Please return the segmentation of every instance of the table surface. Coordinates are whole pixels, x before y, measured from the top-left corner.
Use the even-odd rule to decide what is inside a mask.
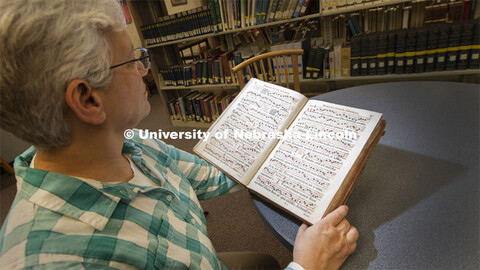
[[[354,87],[327,93],[313,98],[320,100],[380,112],[387,123],[385,136],[379,142],[360,177],[354,190],[347,203],[350,209],[347,218],[360,232],[357,249],[343,265],[343,269],[388,268],[405,269],[480,269],[479,181],[479,98],[480,86],[475,84],[440,82],[395,82]],[[264,220],[286,247],[291,251],[300,222],[252,195],[253,201]]]

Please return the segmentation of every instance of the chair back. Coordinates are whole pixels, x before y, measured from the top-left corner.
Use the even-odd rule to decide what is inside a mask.
[[[293,89],[299,92],[300,90],[300,83],[298,61],[298,57],[303,55],[303,49],[297,49],[293,50],[284,50],[269,52],[255,56],[239,64],[232,68],[232,71],[236,74],[240,88],[241,90],[246,85],[244,80],[245,76],[249,79],[253,77],[261,80],[279,85],[286,85],[287,88],[290,88],[290,84],[293,83]],[[292,68],[291,71],[288,66],[290,57]]]

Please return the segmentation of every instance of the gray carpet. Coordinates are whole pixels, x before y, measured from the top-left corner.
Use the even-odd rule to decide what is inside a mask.
[[[292,254],[278,241],[270,230],[264,223],[259,215],[252,202],[248,191],[245,189],[237,192],[206,201],[201,202],[204,210],[210,212],[207,216],[207,225],[209,234],[214,246],[218,252],[233,251],[254,251],[266,253],[274,256],[279,263],[284,269],[292,259]],[[164,131],[192,131],[193,128],[176,128],[171,126],[168,117],[164,112],[162,103],[158,94],[150,98],[150,101],[152,109],[150,115],[139,124],[138,128],[154,131],[161,129]],[[2,224],[13,200],[16,190],[13,176],[2,175],[0,182],[0,221]],[[185,151],[192,153],[193,146],[198,142],[194,140],[170,140],[165,140],[165,142]]]

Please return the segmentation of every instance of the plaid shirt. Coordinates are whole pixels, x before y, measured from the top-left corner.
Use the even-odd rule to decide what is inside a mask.
[[[15,164],[18,192],[8,216],[0,232],[0,269],[35,268],[123,268],[140,268],[144,269],[163,268],[187,268],[216,269],[227,268],[220,260],[208,237],[205,217],[198,199],[205,200],[229,192],[236,183],[202,159],[155,140],[140,140],[137,133],[133,139],[124,141],[123,151],[155,186],[136,185],[131,183],[109,183],[97,181],[87,181],[54,172],[50,172],[29,167],[36,150],[33,146],[15,160]]]

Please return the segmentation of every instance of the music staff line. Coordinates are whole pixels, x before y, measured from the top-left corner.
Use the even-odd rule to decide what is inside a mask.
[[[271,192],[275,195],[282,197],[288,197],[288,198],[286,202],[289,203],[303,211],[308,212],[309,214],[313,213],[314,207],[315,209],[315,204],[306,200],[305,200],[297,195],[292,194],[292,193],[285,189],[269,183],[271,181],[268,177],[267,175],[259,175],[257,183],[265,189]],[[293,204],[294,201],[297,204]],[[265,178],[269,180],[267,180],[263,179]]]
[[[326,157],[320,153],[318,155],[318,152],[314,152],[311,150],[307,150],[303,148],[299,148],[298,146],[290,144],[291,143],[284,143],[277,149],[284,151],[292,153],[292,152],[296,155],[300,154],[301,156],[302,157],[297,157],[302,159],[306,158],[310,158],[313,162],[321,164],[331,170],[337,170],[344,164],[341,161],[333,159],[330,157]],[[334,168],[329,168],[328,165],[329,165]],[[304,153],[302,153],[297,150],[300,150]]]
[[[280,89],[276,89],[275,91],[270,91],[270,90],[266,88],[262,88],[261,93],[261,94],[251,91],[247,92],[247,95],[251,94],[252,95],[263,98],[273,98],[280,101],[282,103],[296,103],[300,100],[299,99],[292,96],[288,93],[282,92],[282,95],[278,92],[276,92]]]
[[[263,121],[257,122],[254,121],[259,119],[254,119],[249,115],[244,114],[237,110],[233,110],[231,117],[237,117],[239,118],[238,121],[252,123],[258,123],[258,126],[255,126],[263,131],[267,132],[270,131],[275,130],[275,126],[274,126],[271,124]]]
[[[213,138],[210,144],[216,147],[217,148],[223,149],[229,154],[234,157],[235,157],[240,160],[249,167],[255,160],[256,156],[250,154],[240,150],[237,148],[235,148],[239,146],[234,146],[226,143],[226,142],[222,140],[218,140],[215,138]]]
[[[262,150],[263,150],[266,144],[266,140],[258,139],[250,138],[252,139],[245,138],[242,140],[233,136],[230,136],[226,139],[228,140],[232,140],[235,144],[242,143],[246,144],[251,147],[256,147]],[[224,122],[222,126],[218,129],[221,130],[225,130],[223,129],[223,125],[224,125],[228,126],[229,130],[233,130],[235,128],[232,124],[225,122]]]
[[[277,159],[276,158],[272,158],[269,164],[265,167],[263,168],[271,167],[274,169],[298,179],[302,179],[302,181],[310,183],[315,186],[319,188],[327,190],[330,185],[330,180],[326,178],[319,177],[316,175],[311,174],[308,172],[306,172],[295,167],[287,167]]]
[[[259,109],[249,107],[249,106],[244,103],[239,103],[237,107],[237,109],[246,114],[253,115],[252,113],[248,113],[248,111],[253,111],[257,114],[261,115],[263,117],[268,118],[272,121],[278,126],[282,121],[283,119],[281,120],[276,117],[274,117],[270,115],[262,113],[262,111],[257,110]]]
[[[312,171],[318,175],[320,177],[326,178],[326,179],[330,181],[332,179],[336,176],[336,172],[328,170],[324,168],[320,168],[317,166],[312,165],[308,163],[300,162],[294,158],[291,162],[287,163],[281,156],[277,156],[280,154],[281,155],[283,154],[279,152],[275,152],[274,157],[276,159],[285,166],[288,167],[295,167],[299,169],[307,172],[311,172]]]
[[[309,151],[331,158],[335,159],[335,157],[329,156],[324,153],[317,150],[318,149],[325,149],[324,145],[330,147],[334,147],[330,144],[328,144],[321,142],[315,142],[311,140],[306,140],[301,138],[295,141],[291,140],[285,141],[284,142],[292,144],[298,147],[301,147]],[[341,151],[334,151],[336,152],[331,151],[327,152],[333,155],[337,155],[337,159],[335,160],[345,160],[348,156],[349,152],[344,149],[340,149],[334,148]],[[344,152],[339,152],[342,151]]]
[[[287,185],[297,190],[299,189],[305,193],[308,193],[307,198],[313,198],[316,200],[321,200],[325,191],[324,189],[319,189],[319,187],[314,185],[310,186],[301,179],[295,176],[293,176],[284,171],[277,171],[269,167],[265,167],[265,172],[268,175],[275,175],[281,179],[277,179],[277,185],[281,182],[287,183]]]
[[[332,127],[335,126],[340,126],[347,130],[350,129],[349,131],[359,132],[363,132],[364,128],[365,130],[365,125],[355,124],[345,121],[337,120],[333,118],[330,118],[324,115],[316,115],[311,112],[305,111],[304,114],[305,116],[309,117],[312,122],[318,122],[318,119],[324,119],[322,120],[327,122],[325,123],[333,123]]]
[[[248,97],[253,96],[252,98],[255,100],[259,100],[268,105],[271,106],[279,107],[285,110],[290,111],[292,110],[294,106],[297,102],[296,101],[293,105],[291,101],[285,101],[281,100],[281,102],[280,102],[273,97],[268,96],[252,92],[249,92],[245,95]]]
[[[278,158],[284,160],[292,162],[297,162],[298,158],[293,157],[292,155],[287,152],[283,150],[279,150],[275,153],[277,154],[278,152]],[[310,163],[317,165],[325,169],[329,172],[335,173],[337,170],[333,168],[329,167],[324,164],[317,162],[316,163],[313,159],[301,158],[303,161],[307,161]]]
[[[250,159],[256,159],[260,153],[262,149],[260,149],[256,147],[249,146],[248,144],[242,143],[237,143],[233,142],[230,140],[223,140],[222,138],[222,142],[218,142],[218,144],[223,145],[228,145],[230,148],[239,150],[240,151],[247,154],[252,158]],[[214,137],[211,141],[214,145],[216,141],[219,141],[215,138]]]
[[[356,123],[360,122],[364,122],[364,124],[368,123],[371,119],[371,116],[367,117],[363,116],[358,116],[352,113],[348,113],[341,111],[336,111],[332,109],[323,107],[323,106],[320,107],[316,105],[311,105],[307,110],[307,111],[314,112],[319,111],[323,113],[324,112],[328,112],[324,114],[337,118],[344,120],[349,121]],[[329,111],[332,114],[328,114]]]
[[[309,132],[314,133],[329,133],[336,134],[340,132],[346,135],[353,135],[351,136],[344,136],[343,140],[350,141],[354,141],[359,139],[360,135],[356,133],[350,133],[344,129],[337,128],[337,129],[314,122],[316,124],[308,123],[310,121],[304,118],[302,118],[296,122],[295,127],[298,126],[302,127],[308,130]]]
[[[220,160],[224,161],[222,162],[228,164],[230,168],[241,175],[243,175],[246,171],[247,170],[246,166],[230,156],[225,153],[215,151],[210,147],[217,148],[213,145],[206,145],[205,148],[205,152],[208,153],[214,157],[219,160]]]

